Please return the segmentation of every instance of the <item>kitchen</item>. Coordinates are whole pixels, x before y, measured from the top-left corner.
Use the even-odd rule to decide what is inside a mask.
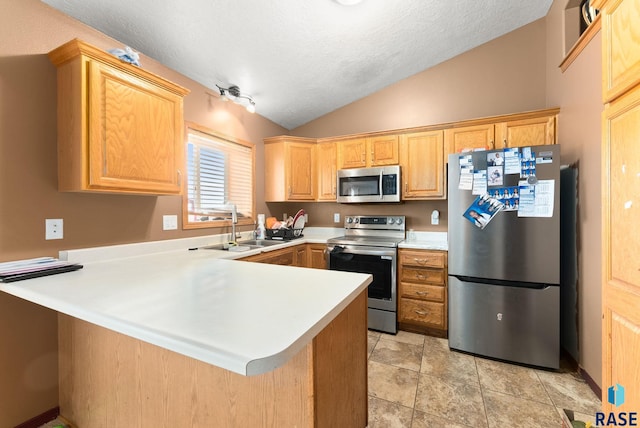
[[[598,383],[601,377],[600,308],[600,168],[601,60],[598,34],[564,74],[557,68],[564,56],[561,31],[564,4],[555,1],[547,17],[357,102],[292,131],[295,136],[318,138],[428,125],[554,107],[560,107],[558,131],[565,163],[579,162],[581,170],[580,193],[584,198],[580,207],[581,255],[580,272],[582,296],[580,315],[581,366]],[[192,230],[162,231],[162,215],[181,213],[181,198],[59,193],[56,188],[56,72],[45,54],[52,49],[76,37],[104,48],[113,47],[114,41],[37,1],[4,2],[2,50],[3,103],[1,199],[4,207],[0,228],[3,261],[46,255],[57,256],[58,250],[192,237],[206,233]],[[0,386],[2,403],[12,403],[12,421],[20,422],[55,405],[57,371],[55,314],[2,294],[2,349],[13,353],[2,353],[2,362],[14,378]],[[144,67],[191,90],[185,101],[185,119],[257,144],[257,159],[263,157],[262,139],[288,133],[287,129],[230,105],[213,113],[207,107],[210,100],[206,89],[186,77],[146,57]],[[324,227],[342,226],[333,222],[335,211],[343,216],[361,214],[406,215],[407,227],[420,231],[447,231],[447,204],[444,200],[407,202],[400,204],[360,208],[329,203],[298,203],[264,202],[262,189],[257,189],[257,210],[277,216],[303,208],[309,215],[309,226]],[[43,241],[44,218],[65,218],[65,240]],[[483,70],[473,82],[467,76],[456,78],[459,69]],[[429,214],[434,210],[440,211],[440,224],[432,227]],[[469,94],[492,102],[466,103]],[[256,177],[264,176],[263,164],[256,162]],[[380,117],[369,112],[382,108],[387,113]],[[29,382],[17,392],[10,385],[25,385],[24,376]],[[420,94],[439,100],[434,106]],[[19,404],[11,397],[20,396]]]

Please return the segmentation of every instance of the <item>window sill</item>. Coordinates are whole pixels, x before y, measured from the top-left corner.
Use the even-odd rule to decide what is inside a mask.
[[[559,66],[562,72],[564,73],[590,42],[593,38],[601,29],[601,14],[598,14],[591,24],[587,28],[570,50],[562,62]]]

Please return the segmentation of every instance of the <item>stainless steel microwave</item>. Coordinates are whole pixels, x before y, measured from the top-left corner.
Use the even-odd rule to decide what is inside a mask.
[[[400,202],[401,198],[401,190],[400,165],[382,167],[342,169],[337,171],[337,202],[342,203],[364,203],[387,202]]]

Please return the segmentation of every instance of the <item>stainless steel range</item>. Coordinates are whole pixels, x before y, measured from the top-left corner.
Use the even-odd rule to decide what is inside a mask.
[[[368,288],[368,328],[394,334],[397,333],[397,284],[396,280],[397,258],[397,246],[405,237],[405,216],[371,216],[345,216],[345,235],[328,240],[328,259],[329,269],[335,270],[364,273],[370,273],[373,277],[373,281]]]

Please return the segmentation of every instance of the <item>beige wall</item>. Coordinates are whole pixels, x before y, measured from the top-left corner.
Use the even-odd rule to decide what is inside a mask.
[[[572,46],[563,47],[564,29],[563,17],[566,0],[555,0],[547,16],[547,104],[561,107],[559,122],[559,140],[561,144],[563,164],[577,163],[579,167],[578,235],[579,248],[578,269],[578,318],[580,365],[600,387],[602,378],[601,337],[601,199],[601,114],[603,110],[601,95],[602,78],[601,59],[601,35],[597,35],[563,74],[558,67],[564,57],[564,52]]]
[[[162,231],[162,214],[181,214],[181,197],[165,196],[161,197],[145,196],[58,193],[57,187],[56,134],[56,68],[48,61],[47,52],[73,38],[80,38],[105,50],[123,45],[35,0],[0,0],[0,139],[0,261],[40,256],[58,256],[58,250],[143,241],[170,239],[221,232],[215,229],[195,231]],[[14,426],[57,405],[57,384],[50,379],[56,379],[57,325],[55,313],[0,293],[0,364],[2,371],[0,378],[0,427]],[[263,138],[284,133],[284,129],[258,115],[252,115],[231,103],[221,103],[205,94],[206,88],[144,56],[141,66],[192,90],[185,100],[185,120],[199,123],[222,133],[252,142],[257,145],[257,177],[263,176]],[[64,218],[64,239],[59,241],[44,241],[44,218]],[[257,180],[258,191],[257,210],[266,211],[261,180]]]

